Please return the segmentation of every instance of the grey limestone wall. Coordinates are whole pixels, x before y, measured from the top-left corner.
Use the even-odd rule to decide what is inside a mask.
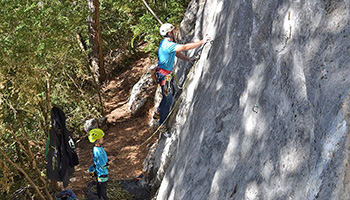
[[[189,84],[183,91],[176,91],[181,102],[171,121],[171,138],[160,138],[154,158],[153,179],[151,183],[158,188],[155,198],[161,200],[215,200],[238,199],[350,199],[349,135],[348,104],[347,98],[350,84],[350,0],[331,0],[288,0],[192,0],[182,25],[180,38],[183,43],[201,39],[206,32],[214,38],[213,44],[206,44],[201,51],[201,56],[190,79]],[[190,64],[181,61],[177,61],[175,70],[183,83]],[[199,50],[188,51],[188,55],[195,55]]]

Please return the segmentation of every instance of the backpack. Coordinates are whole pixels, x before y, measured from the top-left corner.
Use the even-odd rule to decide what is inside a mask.
[[[77,197],[71,189],[67,189],[69,190],[65,190],[60,192],[56,194],[56,200],[77,200]]]

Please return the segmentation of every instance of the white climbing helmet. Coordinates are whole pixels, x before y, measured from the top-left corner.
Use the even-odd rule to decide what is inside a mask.
[[[166,36],[167,33],[172,31],[174,28],[174,26],[173,25],[169,23],[164,23],[166,24],[162,24],[160,28],[160,33],[162,36]]]

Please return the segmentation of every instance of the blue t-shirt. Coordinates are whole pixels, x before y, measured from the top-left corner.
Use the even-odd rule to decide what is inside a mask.
[[[96,167],[96,171],[98,178],[98,182],[104,182],[108,180],[108,177],[103,177],[105,178],[99,177],[103,175],[108,175],[108,169],[107,164],[108,160],[107,155],[103,147],[99,147],[95,146],[93,148],[93,161]]]
[[[160,44],[159,46],[158,53],[158,66],[163,69],[170,71],[172,70],[176,53],[175,49],[177,44],[177,43],[172,42],[167,39],[163,39]]]

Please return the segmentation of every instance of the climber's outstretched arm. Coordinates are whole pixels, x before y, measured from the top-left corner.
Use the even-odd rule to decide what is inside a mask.
[[[180,52],[176,52],[176,57],[177,57],[183,60],[190,61],[190,58],[186,56]]]
[[[211,37],[210,37],[207,35],[203,38],[204,39],[197,42],[195,42],[184,44],[177,44],[175,48],[175,51],[178,52],[190,50],[195,48],[201,45],[206,43],[207,42],[211,41]]]
[[[193,49],[205,43],[205,41],[203,40],[199,40],[201,41],[195,42],[184,44],[177,44],[175,50],[177,52],[185,51]]]

